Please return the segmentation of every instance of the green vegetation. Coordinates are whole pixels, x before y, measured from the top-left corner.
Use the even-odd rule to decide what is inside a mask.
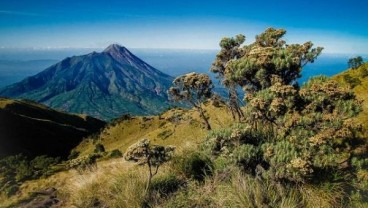
[[[344,72],[333,77],[333,80],[335,80],[342,85],[343,85],[350,88],[354,93],[356,95],[357,99],[362,101],[362,111],[357,117],[355,120],[363,125],[363,134],[365,138],[368,138],[368,94],[366,93],[368,89],[368,81],[367,77],[364,76],[365,71],[368,69],[368,63],[365,63],[357,69],[351,69]],[[360,80],[360,84],[353,87],[352,87],[350,83],[346,82],[345,78],[343,78],[347,75],[354,79],[358,79]]]
[[[351,88],[353,88],[361,84],[361,82],[359,78],[353,77],[348,74],[346,74],[345,76],[344,74],[344,78],[343,76],[345,82],[348,83]]]
[[[45,177],[54,173],[58,170],[52,167],[58,163],[61,158],[54,158],[48,157],[44,155],[38,156],[32,160],[30,160],[26,157],[20,154],[21,155],[9,156],[4,158],[0,160],[0,192],[8,196],[14,195],[19,189],[20,184],[27,180],[37,179],[41,177]]]
[[[185,152],[180,155],[174,158],[173,159],[172,166],[175,171],[176,169],[176,171],[178,175],[182,175],[186,178],[189,179],[193,179],[197,181],[202,181],[204,180],[206,176],[210,176],[212,175],[213,167],[214,169],[213,164],[209,157],[205,155],[198,152]]]
[[[203,109],[202,104],[204,101],[212,96],[212,90],[214,86],[211,80],[208,75],[202,74],[198,74],[193,72],[179,77],[174,80],[173,83],[174,86],[170,88],[168,92],[172,100],[177,101],[182,101],[187,102],[195,108],[199,112],[201,117],[205,123],[207,130],[212,130],[210,125]]]
[[[363,160],[367,155],[353,152],[364,145],[365,140],[359,137],[360,125],[350,120],[360,112],[360,105],[351,92],[338,86],[336,82],[331,81],[324,77],[315,77],[299,89],[291,86],[277,83],[270,88],[258,92],[253,98],[249,100],[245,110],[248,119],[242,124],[237,125],[225,132],[213,133],[208,139],[206,146],[214,156],[230,157],[244,172],[269,181],[282,182],[286,184],[310,184],[336,181],[340,178],[347,178],[356,167],[351,166],[353,160]],[[284,102],[279,102],[281,97]],[[336,174],[331,176],[331,172]]]
[[[112,150],[109,156],[111,158],[118,158],[123,156],[123,154],[120,150],[116,149],[115,149],[113,150]]]
[[[77,158],[79,156],[80,152],[79,152],[74,149],[73,149],[68,157],[68,160],[71,160]]]
[[[160,176],[154,179],[151,184],[150,189],[150,193],[143,203],[143,205],[147,206],[158,205],[162,204],[162,203],[178,191],[184,185],[182,180],[175,175],[169,173],[162,176]]]
[[[271,28],[256,37],[255,43],[242,46],[245,37],[240,35],[235,38],[225,38],[220,43],[222,50],[215,60],[227,57],[215,67],[221,67],[216,72],[223,80],[230,80],[229,91],[235,86],[244,87],[246,105],[242,108],[232,101],[224,103],[220,97],[208,100],[201,96],[203,90],[196,94],[195,100],[206,114],[212,130],[204,129],[198,122],[203,119],[201,112],[195,106],[193,110],[172,109],[158,116],[146,117],[123,117],[110,124],[98,135],[84,140],[74,151],[72,159],[67,162],[69,169],[35,181],[26,181],[18,188],[9,186],[8,193],[16,193],[5,206],[17,205],[20,198],[26,198],[25,193],[35,189],[34,187],[56,186],[60,189],[58,197],[66,207],[256,207],[368,207],[368,94],[368,78],[364,75],[367,63],[331,78],[320,76],[312,78],[301,87],[294,82],[300,75],[303,65],[314,61],[323,48],[312,48],[312,43],[298,44],[287,44],[282,38],[286,31]],[[193,97],[188,95],[193,88],[183,89],[175,85],[170,94],[181,97],[176,101]],[[180,85],[200,85],[202,81],[191,74],[180,77]],[[85,164],[90,165],[97,168],[77,169]],[[151,145],[150,141],[142,138],[150,138],[158,145]],[[358,79],[360,83],[350,84],[353,79]],[[211,84],[206,84],[202,89],[206,91]],[[124,159],[120,158],[121,150],[125,152]],[[173,149],[169,144],[177,147],[173,157]]]
[[[223,38],[220,42],[221,51],[217,55],[215,60],[211,67],[211,71],[217,73],[222,80],[223,85],[229,90],[229,107],[232,113],[234,119],[236,113],[240,119],[244,117],[238,103],[238,96],[235,88],[240,85],[246,93],[246,96],[251,96],[255,92],[272,86],[272,78],[277,77],[284,84],[294,84],[296,79],[301,76],[302,67],[309,63],[314,61],[321,52],[323,48],[320,47],[314,48],[312,42],[307,42],[303,44],[288,44],[281,38],[285,35],[286,31],[281,29],[268,28],[265,32],[256,36],[256,42],[241,47],[245,40],[245,35],[238,35],[234,38]]]
[[[238,83],[233,80],[228,78],[227,76],[229,72],[228,67],[228,63],[233,60],[235,60],[242,56],[243,52],[240,46],[244,43],[245,39],[245,35],[238,35],[234,38],[228,38],[226,37],[221,40],[219,44],[221,48],[220,52],[216,56],[216,58],[211,67],[210,71],[217,74],[217,78],[221,79],[223,86],[227,88],[229,92],[228,99],[228,106],[231,112],[233,119],[235,120],[237,115],[239,120],[242,120],[244,116],[239,104],[238,100],[238,96],[237,89]]]
[[[363,65],[365,66],[360,67],[360,73],[362,78],[364,78],[368,76],[368,70],[367,65]]]
[[[174,133],[170,130],[164,130],[164,131],[158,134],[157,137],[162,139],[166,139],[167,138]]]
[[[149,172],[148,181],[146,187],[146,192],[147,194],[151,186],[151,182],[153,177],[157,174],[160,166],[164,163],[170,160],[175,149],[175,147],[171,146],[166,147],[158,145],[150,145],[150,141],[148,139],[144,139],[129,147],[124,157],[128,161],[132,161],[137,162],[141,165],[147,165]]]
[[[104,153],[105,151],[105,149],[103,145],[99,143],[95,145],[94,153]]]
[[[104,156],[99,153],[92,153],[87,156],[83,157],[76,158],[68,161],[67,162],[65,165],[65,168],[68,169],[74,169],[78,171],[80,173],[82,173],[87,170],[92,171],[96,169],[97,169],[97,161],[98,159],[103,157]]]
[[[313,42],[307,42],[303,44],[290,44],[282,39],[286,32],[285,30],[281,29],[268,28],[266,31],[256,36],[256,41],[248,45],[244,45],[242,48],[242,53],[240,57],[236,59],[231,59],[228,63],[225,72],[226,78],[234,81],[240,85],[248,94],[257,91],[268,88],[273,85],[272,81],[273,77],[278,77],[278,78],[282,84],[294,84],[295,80],[301,76],[302,67],[309,63],[313,63],[314,61],[321,52],[323,48],[319,47],[313,48]]]
[[[348,60],[348,64],[349,68],[356,69],[361,66],[364,62],[362,57],[360,56],[356,56],[358,57],[351,58]]]
[[[350,90],[325,77],[315,77],[301,87],[295,84],[295,80],[300,77],[301,70],[304,65],[315,60],[323,48],[312,48],[313,44],[309,42],[301,45],[297,44],[287,44],[282,38],[286,31],[270,28],[258,36],[255,43],[239,48],[244,41],[244,36],[239,35],[235,38],[225,38],[219,43],[222,48],[211,70],[220,74],[226,87],[236,84],[243,87],[246,94],[245,100],[247,104],[244,109],[244,121],[229,128],[211,132],[200,150],[209,154],[212,161],[226,164],[220,166],[220,170],[215,170],[207,176],[211,182],[215,182],[216,171],[220,174],[224,171],[231,175],[238,169],[242,177],[247,178],[247,183],[254,183],[253,187],[248,187],[248,193],[243,195],[241,206],[260,207],[267,205],[278,207],[283,206],[308,207],[313,205],[313,199],[306,195],[305,189],[316,189],[324,194],[319,201],[323,207],[347,206],[351,202],[349,197],[355,194],[359,195],[360,203],[366,203],[365,188],[358,183],[362,178],[359,173],[366,171],[367,151],[361,151],[367,147],[367,140],[360,136],[362,131],[361,124],[354,120],[361,111],[361,104]],[[210,207],[217,206],[218,199],[208,199],[204,196],[192,202],[188,200],[183,204],[175,204],[175,206],[199,206],[203,203]],[[347,75],[343,78],[353,88],[361,83],[359,79]],[[237,104],[230,101],[229,106],[234,118]],[[185,194],[187,196],[197,190],[188,188]],[[182,166],[187,167],[185,159]],[[180,161],[174,166],[180,166]],[[239,112],[237,117],[243,116]],[[199,200],[208,201],[204,203]]]

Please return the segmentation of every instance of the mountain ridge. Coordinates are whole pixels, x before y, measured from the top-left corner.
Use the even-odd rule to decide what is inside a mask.
[[[81,142],[83,138],[99,131],[105,124],[105,122],[86,115],[77,115],[69,114],[51,109],[43,105],[25,100],[15,100],[0,97],[0,157],[22,153],[23,154],[32,157],[40,155],[58,156],[65,157],[69,154],[71,149]]]

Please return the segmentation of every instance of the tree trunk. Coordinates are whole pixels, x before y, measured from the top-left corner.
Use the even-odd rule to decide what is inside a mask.
[[[154,174],[152,171],[152,165],[150,161],[148,160],[147,164],[149,168],[149,172],[148,181],[146,185],[146,194],[149,194],[150,188],[152,180],[153,177],[158,173],[159,165],[157,165]]]
[[[230,105],[229,103],[228,106],[227,106],[231,113],[233,121],[234,120],[236,120],[236,116],[234,110]]]
[[[237,114],[239,121],[242,121],[244,119],[244,115],[241,109],[238,101],[238,97],[235,86],[231,86],[233,87],[229,87],[229,104],[230,110],[231,110],[233,115]],[[234,121],[235,120],[235,116],[233,116]]]
[[[153,176],[151,162],[150,164],[149,160],[147,164],[149,168],[149,173],[148,180],[147,182],[145,191],[148,196],[150,185],[151,185],[151,181]]]
[[[204,121],[206,126],[207,131],[208,130],[211,130],[212,129],[207,118],[204,113],[203,109],[199,106],[198,108],[197,108],[200,114],[200,118],[201,116]]]
[[[147,185],[146,183],[146,187],[145,191],[147,195],[148,195],[151,182],[152,178],[151,174],[150,176],[149,174]]]

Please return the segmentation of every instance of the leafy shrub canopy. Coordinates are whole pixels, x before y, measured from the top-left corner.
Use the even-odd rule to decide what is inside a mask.
[[[361,126],[352,119],[361,111],[360,102],[356,100],[354,94],[346,88],[339,86],[336,82],[324,77],[315,77],[300,88],[283,84],[276,79],[271,87],[260,91],[247,99],[248,104],[245,109],[247,121],[243,124],[236,126],[229,130],[211,134],[206,146],[211,148],[214,154],[231,154],[235,162],[254,174],[258,174],[274,180],[283,180],[295,182],[305,182],[319,178],[322,174],[331,171],[339,171],[350,166],[352,158],[358,156],[353,154],[353,150],[363,142],[359,137]]]

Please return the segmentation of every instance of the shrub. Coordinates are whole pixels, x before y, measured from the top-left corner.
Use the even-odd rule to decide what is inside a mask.
[[[169,121],[169,122],[174,124],[177,125],[183,120],[183,114],[182,112],[174,111],[172,115],[166,119]]]
[[[149,196],[147,196],[145,204],[148,206],[162,203],[163,200],[166,199],[174,193],[183,185],[183,181],[179,179],[173,174],[169,174],[167,175],[161,176],[153,180],[150,187],[150,192]]]
[[[361,84],[361,82],[359,78],[353,77],[348,74],[347,74],[343,76],[344,81],[349,84],[351,88],[353,88]]]
[[[77,158],[79,155],[81,153],[73,149],[68,157],[68,160],[71,160]]]
[[[17,185],[11,185],[9,186],[4,188],[4,192],[7,197],[9,197],[15,195],[19,190],[19,186]]]
[[[80,158],[70,161],[70,167],[72,168],[76,168],[77,171],[81,173],[83,171],[87,170],[91,171],[97,168],[97,159],[102,157],[102,155],[94,153],[92,153],[86,157]]]
[[[109,156],[111,158],[118,158],[123,156],[122,152],[120,150],[116,149],[112,150],[112,151]]]
[[[255,174],[254,170],[255,170],[257,165],[262,163],[262,156],[259,147],[253,145],[247,144],[246,144],[239,146],[234,150],[233,155],[233,156],[237,164],[243,167],[245,171],[250,173]]]
[[[360,67],[360,75],[363,79],[364,78],[368,76],[368,64],[364,64],[364,65]]]
[[[165,130],[161,132],[157,135],[157,137],[162,139],[163,140],[164,140],[171,136],[174,132],[171,130]]]
[[[159,127],[160,128],[161,128],[166,125],[166,122],[164,121],[162,122],[160,122]]]
[[[252,128],[252,126],[246,123],[239,123],[233,125],[230,127],[222,129],[211,131],[206,138],[205,142],[202,145],[203,151],[209,151],[210,154],[217,155],[227,155],[231,154],[237,146],[244,144],[251,144],[256,145],[260,143],[260,141],[268,140],[270,135],[265,129],[259,130]]]
[[[132,115],[128,114],[125,114],[123,115],[118,118],[116,118],[112,120],[111,121],[108,126],[111,127],[115,126],[121,122],[129,120],[132,120],[133,119]]]
[[[41,155],[43,156],[38,156],[35,158],[30,162],[30,166],[32,167],[34,173],[34,177],[36,177],[47,176],[51,174],[51,166],[56,164],[59,162],[60,158],[56,158],[48,157],[45,155]]]
[[[4,192],[6,196],[11,196],[17,192],[21,183],[27,180],[36,179],[40,177],[50,175],[53,173],[51,167],[59,162],[59,158],[48,157],[44,155],[38,156],[32,160],[30,160],[26,157],[21,154],[18,155],[10,156],[0,159],[0,192]]]
[[[33,173],[31,168],[27,162],[28,161],[21,161],[17,167],[15,175],[15,179],[17,182],[21,182],[32,178]]]
[[[357,149],[361,148],[365,142],[358,136],[362,125],[352,120],[360,111],[360,104],[355,98],[352,92],[325,77],[318,77],[313,79],[300,88],[288,85],[284,85],[276,81],[270,88],[261,91],[248,98],[245,110],[246,117],[245,124],[237,125],[227,129],[212,132],[203,146],[215,156],[221,155],[230,158],[247,173],[255,174],[274,181],[282,181],[296,183],[303,183],[333,181],[351,172],[345,170],[354,170],[351,165],[352,153]]]
[[[199,181],[204,181],[205,177],[207,176],[211,176],[213,172],[214,166],[212,162],[209,157],[203,154],[201,154],[197,152],[187,152],[180,156],[175,157],[172,162],[174,169],[176,169],[179,173],[184,175],[185,177],[193,179]]]
[[[158,172],[159,167],[163,164],[171,159],[174,151],[175,147],[171,146],[167,146],[153,145],[150,144],[150,140],[146,139],[142,139],[128,148],[126,153],[124,157],[127,161],[132,161],[137,162],[141,165],[147,165],[149,171],[149,175],[148,180],[146,187],[146,194],[148,194],[152,179]]]
[[[99,143],[98,142],[95,146],[94,153],[101,153],[105,152],[105,149],[103,145]]]
[[[150,189],[160,194],[161,195],[166,196],[176,191],[181,186],[183,182],[177,178],[174,174],[167,174],[169,175],[159,177],[153,180],[151,185]]]

